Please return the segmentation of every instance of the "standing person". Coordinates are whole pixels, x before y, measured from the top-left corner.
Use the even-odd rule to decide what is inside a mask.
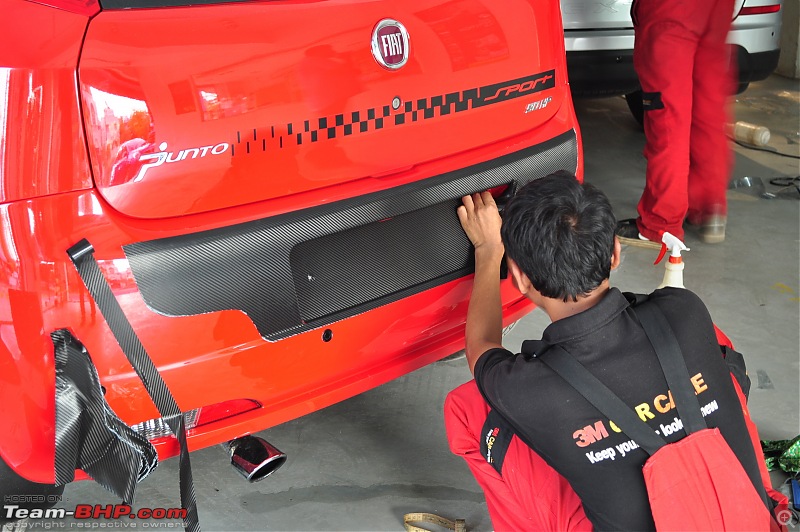
[[[594,528],[600,530],[653,530],[654,525],[641,467],[649,456],[536,355],[555,345],[570,353],[639,415],[654,430],[659,430],[670,444],[685,437],[656,354],[632,308],[640,298],[609,286],[609,272],[619,264],[620,245],[614,234],[616,222],[609,201],[601,191],[568,175],[553,174],[526,184],[508,203],[501,218],[490,193],[464,197],[457,214],[475,249],[475,278],[466,322],[466,359],[475,379],[453,390],[445,401],[445,423],[452,452],[464,457],[485,493],[491,517],[496,529],[559,530]],[[687,289],[665,288],[651,293],[647,305],[656,305],[666,317],[678,341],[700,404],[705,405],[707,425],[718,429],[764,501],[770,485],[754,425],[749,421],[741,386],[732,380],[732,355],[725,358],[708,311],[698,297]],[[541,340],[524,342],[521,354],[515,355],[501,346],[500,266],[505,251],[509,274],[516,288],[544,311],[552,319]],[[498,473],[487,461],[498,458],[501,436],[486,417],[491,410],[514,426],[529,448],[512,441]]]
[[[728,120],[727,99],[734,91],[734,80],[730,67],[731,53],[726,41],[734,9],[734,0],[634,0],[631,12],[635,29],[634,64],[642,89],[647,166],[644,191],[638,205],[639,218],[620,221],[616,232],[622,243],[659,249],[663,231],[683,239],[683,220],[699,227],[699,236],[706,243],[716,243],[724,241],[727,216],[726,191],[732,168],[732,157],[725,132]]]

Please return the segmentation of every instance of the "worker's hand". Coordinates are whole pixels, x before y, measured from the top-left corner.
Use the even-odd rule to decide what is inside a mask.
[[[462,227],[475,248],[476,256],[485,256],[491,258],[502,259],[504,248],[500,234],[500,229],[502,222],[497,206],[492,196],[488,191],[462,197],[463,205],[459,206],[457,212]]]

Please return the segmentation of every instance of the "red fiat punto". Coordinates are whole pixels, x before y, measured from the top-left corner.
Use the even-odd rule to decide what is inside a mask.
[[[473,254],[455,213],[461,196],[488,188],[505,195],[526,182],[563,168],[582,176],[581,140],[569,92],[559,3],[555,0],[414,0],[396,3],[378,0],[0,0],[0,435],[0,494],[6,498],[56,484],[59,394],[57,360],[51,333],[65,331],[85,348],[87,368],[99,376],[100,398],[120,420],[151,441],[162,459],[178,454],[178,442],[128,359],[67,250],[84,241],[126,318],[184,415],[189,449],[231,441],[348,398],[462,349]],[[505,279],[502,291],[505,325],[516,320],[533,308]]]

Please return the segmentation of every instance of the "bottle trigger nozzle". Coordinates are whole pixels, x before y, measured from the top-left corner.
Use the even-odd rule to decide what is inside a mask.
[[[665,265],[666,270],[663,281],[658,288],[662,288],[669,286],[679,288],[683,288],[683,272],[684,266],[681,254],[682,251],[688,251],[689,249],[681,240],[668,232],[662,233],[662,246],[658,258],[654,264],[658,264],[666,254],[667,250],[670,249],[670,256],[668,261]]]
[[[654,263],[654,265],[656,265],[660,263],[660,262],[664,257],[668,249],[666,244],[662,243],[660,252],[657,258]]]

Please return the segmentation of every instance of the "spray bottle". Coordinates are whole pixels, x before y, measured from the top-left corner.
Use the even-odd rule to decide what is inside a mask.
[[[662,283],[658,288],[663,288],[667,286],[679,288],[685,288],[683,284],[683,274],[684,266],[681,255],[681,251],[687,251],[690,249],[679,239],[668,232],[664,232],[662,238],[662,245],[660,253],[654,264],[658,264],[664,257],[669,248],[670,254],[668,261],[665,265],[666,269]]]

